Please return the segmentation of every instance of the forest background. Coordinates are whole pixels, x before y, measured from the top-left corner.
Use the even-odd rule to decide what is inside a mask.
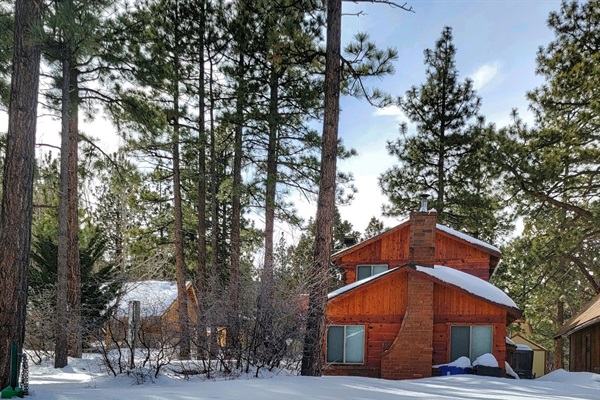
[[[318,121],[323,118],[324,8],[320,1],[253,2],[161,1],[69,1],[44,3],[41,24],[30,31],[42,53],[40,112],[60,122],[60,129],[39,124],[38,155],[34,186],[33,252],[30,273],[30,315],[40,316],[27,332],[42,334],[40,348],[55,346],[57,355],[81,355],[86,335],[103,322],[101,314],[124,280],[156,279],[177,280],[180,304],[187,304],[185,281],[194,281],[206,323],[254,333],[252,342],[231,343],[232,349],[270,366],[281,361],[287,349],[283,344],[302,323],[287,306],[317,283],[307,267],[312,263],[315,227],[298,198],[315,199],[319,182],[321,141]],[[440,24],[416,40],[401,34],[393,48],[378,49],[367,34],[344,29],[341,74],[342,107],[340,135],[344,142],[360,147],[373,137],[381,152],[381,137],[372,132],[400,123],[400,132],[385,145],[392,161],[374,179],[388,198],[383,214],[390,219],[416,209],[417,194],[430,192],[442,222],[480,238],[503,246],[504,257],[493,282],[507,290],[524,311],[541,344],[554,349],[552,335],[562,322],[600,291],[598,169],[600,2],[550,2],[549,35],[535,57],[536,80],[522,82],[514,105],[523,111],[527,125],[518,113],[495,114],[486,110],[485,86],[503,71],[501,61],[463,76],[460,54],[470,39],[452,29]],[[9,106],[13,15],[12,2],[1,2],[0,96],[4,108]],[[347,235],[364,238],[382,231],[392,221],[373,218],[361,233],[337,212],[333,248],[339,248]],[[119,145],[107,152],[100,134],[81,128],[82,122],[100,114],[109,119]],[[350,164],[339,163],[337,200],[340,205],[351,200],[354,190]],[[415,15],[396,9],[393,16],[409,26],[434,13],[436,3],[423,2],[423,15],[415,3]],[[402,88],[367,79],[390,76],[394,70],[414,78]],[[191,332],[177,348],[183,358],[202,345]],[[387,5],[356,4],[344,10],[346,19],[360,21],[363,10]],[[357,123],[365,115],[401,117],[401,121],[373,123],[363,129]],[[57,313],[56,329],[37,329],[48,307]],[[379,213],[375,200],[351,212],[367,219]],[[537,13],[520,13],[540,26],[545,17],[543,7],[533,7]],[[353,113],[353,97],[378,108]],[[351,160],[356,150],[339,146],[338,159]],[[185,330],[192,325],[185,312],[178,313],[178,325]],[[61,130],[60,144],[47,142],[52,129]],[[511,42],[533,40],[524,27]],[[290,240],[280,232],[302,232]],[[513,88],[515,79],[495,83]],[[418,55],[403,53],[406,42]],[[254,315],[252,330],[248,325],[247,315]],[[417,77],[405,71],[426,71]],[[515,224],[523,227],[512,234]]]

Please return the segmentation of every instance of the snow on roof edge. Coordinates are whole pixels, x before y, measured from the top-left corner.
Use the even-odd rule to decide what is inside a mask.
[[[396,267],[371,276],[367,278],[360,280],[354,282],[350,284],[337,289],[333,291],[328,294],[328,300],[338,296],[351,290],[355,288],[363,285],[400,268],[401,267]]]
[[[464,240],[468,242],[488,249],[496,252],[501,253],[500,249],[493,245],[476,238],[464,233],[444,225],[437,223],[436,227],[442,231],[456,237]]]
[[[430,267],[416,266],[417,271],[427,274],[439,280],[456,286],[472,294],[494,303],[513,308],[517,310],[519,309],[515,302],[503,291],[489,282],[459,270],[441,265],[436,265],[432,268]]]

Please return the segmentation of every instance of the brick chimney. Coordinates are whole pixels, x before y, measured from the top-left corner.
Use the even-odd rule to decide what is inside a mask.
[[[383,352],[381,364],[381,377],[385,379],[409,379],[431,377],[433,356],[433,292],[434,286],[433,282],[409,270],[408,279],[408,301],[407,306],[398,335],[388,350]],[[409,262],[420,266],[433,267],[435,263],[435,236],[437,212],[427,212],[427,195],[422,195],[421,210],[410,215]]]
[[[424,194],[421,197],[421,209],[417,212],[412,212],[410,216],[409,260],[409,263],[427,267],[433,267],[435,263],[435,235],[437,219],[437,211],[428,211],[427,206],[427,201],[428,195]]]

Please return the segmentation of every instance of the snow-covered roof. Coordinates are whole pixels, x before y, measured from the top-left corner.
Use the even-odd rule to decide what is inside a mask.
[[[481,240],[480,240],[462,232],[455,230],[447,226],[440,224],[436,224],[437,229],[468,242],[487,249],[495,252],[500,253],[500,249],[499,248]]]
[[[177,298],[177,286],[176,282],[149,280],[151,281],[138,281],[125,283],[123,290],[123,294],[119,300],[117,311],[117,316],[125,316],[128,312],[128,305],[130,301],[140,301],[140,313],[142,317],[155,316],[161,316]]]
[[[516,303],[504,292],[492,284],[479,278],[464,272],[445,266],[436,265],[433,268],[420,266],[414,267],[418,271],[424,273],[438,280],[460,288],[474,295],[494,303],[519,310]],[[371,276],[340,288],[328,294],[328,300],[345,293],[401,268],[405,268],[409,266],[397,267]]]
[[[527,345],[523,344],[517,344],[517,350],[526,351],[533,351],[531,347]]]
[[[373,275],[361,280],[353,282],[353,283],[342,287],[336,290],[329,293],[328,296],[328,300],[347,292],[355,288],[363,285],[369,282],[387,274],[393,271],[399,269],[397,268],[390,269],[377,274]]]
[[[459,287],[468,292],[497,304],[503,305],[513,308],[518,309],[516,303],[504,292],[492,284],[479,278],[469,274],[446,266],[437,265],[432,268],[420,266],[416,266],[417,271],[427,274],[439,280],[453,285]]]

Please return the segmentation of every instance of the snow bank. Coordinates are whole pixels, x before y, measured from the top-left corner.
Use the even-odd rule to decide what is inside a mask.
[[[520,379],[520,378],[517,373],[514,372],[514,371],[508,362],[505,361],[505,370],[507,375],[511,376],[516,379]]]
[[[590,384],[588,383],[592,382],[600,382],[600,374],[597,374],[589,372],[569,372],[563,369],[558,369],[547,374],[541,377],[536,379],[536,381],[561,382]]]
[[[473,362],[473,366],[482,365],[480,366],[495,367],[499,367],[498,361],[496,359],[491,353],[487,353],[480,356]]]
[[[447,365],[462,368],[469,368],[471,367],[471,363],[469,358],[465,356],[462,356]]]

